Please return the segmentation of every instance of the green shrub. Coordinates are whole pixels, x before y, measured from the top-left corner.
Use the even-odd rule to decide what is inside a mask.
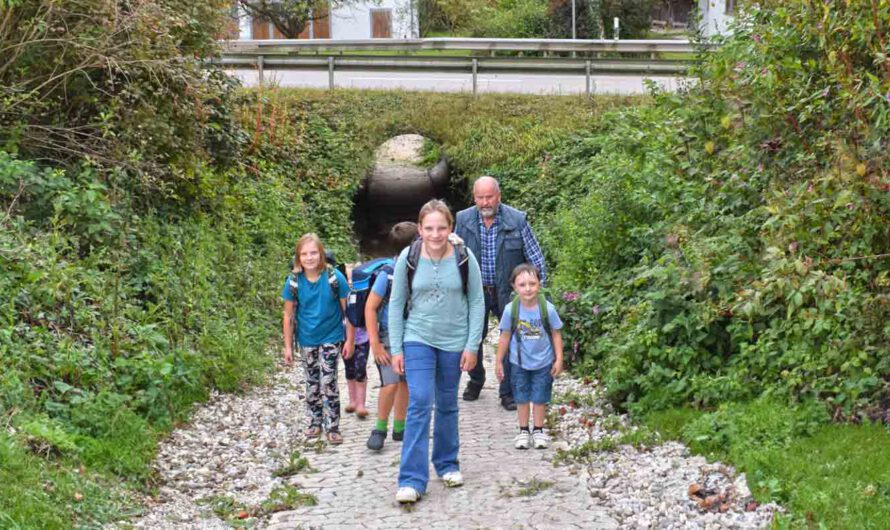
[[[644,38],[650,29],[653,0],[576,0],[575,5],[575,17],[576,37],[585,39],[614,38],[614,18],[619,18],[620,24],[619,32],[621,39],[637,39]],[[550,0],[550,35],[557,38],[572,38],[572,0]]]
[[[558,304],[567,317],[566,335],[581,369],[600,370],[613,402],[642,410],[690,404],[713,407],[726,400],[748,400],[767,392],[828,403],[836,417],[886,417],[882,400],[890,386],[890,307],[888,303],[890,236],[886,152],[890,111],[885,67],[869,59],[885,53],[872,27],[875,21],[890,21],[890,11],[861,4],[818,6],[765,1],[753,3],[719,49],[703,56],[695,71],[700,83],[674,95],[654,91],[655,105],[609,113],[601,124],[548,152],[546,161],[535,170],[502,172],[506,200],[534,212],[533,219],[554,269],[552,289],[570,294]],[[542,187],[559,190],[551,194],[533,193]]]
[[[543,0],[500,0],[484,7],[481,11],[473,30],[473,36],[489,38],[541,38],[546,36],[548,24],[547,2]]]

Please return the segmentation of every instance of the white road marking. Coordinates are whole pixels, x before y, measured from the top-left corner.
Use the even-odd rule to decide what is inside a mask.
[[[430,81],[441,82],[465,82],[466,80],[461,79],[439,78],[421,78],[399,77],[354,77],[346,76],[348,80],[359,81],[357,80],[370,81],[395,81],[418,82]]]

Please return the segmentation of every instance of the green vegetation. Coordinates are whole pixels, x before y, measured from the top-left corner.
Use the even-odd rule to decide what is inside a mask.
[[[229,496],[224,495],[214,496],[198,499],[197,503],[208,507],[216,516],[225,521],[234,528],[246,528],[255,527],[256,519],[281,511],[292,510],[302,506],[313,506],[317,504],[317,498],[311,494],[302,492],[297,488],[288,484],[273,488],[268,497],[257,506],[249,506]]]
[[[526,482],[519,482],[519,488],[514,492],[505,493],[504,496],[509,497],[515,496],[518,497],[533,497],[553,487],[556,484],[552,481],[538,479],[537,477],[532,477]]]
[[[420,0],[419,9],[422,36],[464,36],[494,38],[572,38],[571,14],[572,2],[565,0]],[[620,35],[622,39],[643,38],[650,29],[653,0],[576,0],[576,38],[588,39],[613,38],[613,17],[618,17],[621,22]]]
[[[289,457],[288,464],[272,472],[272,476],[277,477],[289,477],[295,475],[300,472],[305,470],[310,472],[314,471],[307,458],[301,456],[299,452],[295,450]]]
[[[292,510],[300,506],[313,506],[317,504],[317,498],[311,494],[301,492],[295,487],[287,485],[275,488],[271,491],[268,498],[261,503],[260,509],[264,515],[287,510]]]
[[[701,58],[697,85],[676,95],[654,92],[651,98],[560,98],[363,92],[241,91],[191,58],[211,52],[221,18],[213,3],[141,2],[122,18],[98,0],[82,0],[90,19],[45,3],[0,2],[0,50],[15,50],[0,71],[0,392],[5,430],[0,436],[0,519],[4,526],[58,528],[93,526],[127,515],[126,488],[151,488],[150,461],[157,441],[214,388],[235,392],[264,379],[279,346],[279,285],[296,235],[312,230],[346,260],[356,256],[350,232],[353,196],[377,146],[392,135],[415,132],[436,140],[457,171],[454,193],[466,193],[466,180],[486,172],[501,179],[505,201],[529,211],[552,268],[548,287],[561,308],[573,371],[603,380],[611,402],[644,418],[649,429],[627,432],[605,444],[649,443],[656,433],[682,439],[697,451],[731,461],[748,473],[759,500],[779,499],[793,510],[788,524],[859,528],[888,519],[888,431],[867,421],[887,420],[890,408],[890,183],[887,157],[890,120],[890,64],[884,35],[890,25],[890,6],[876,2],[812,4],[752,1],[746,20],[719,50]],[[294,490],[280,490],[263,510],[311,501]],[[106,50],[102,64],[91,61],[91,49]],[[866,423],[862,426],[829,424],[829,420]]]
[[[485,171],[501,178],[508,201],[530,210],[554,269],[552,288],[573,293],[560,302],[577,370],[598,370],[615,405],[641,411],[689,404],[710,407],[726,401],[752,399],[766,392],[793,401],[815,399],[828,405],[834,418],[885,417],[890,386],[890,290],[890,241],[887,151],[890,74],[871,57],[881,57],[870,8],[850,6],[824,12],[804,5],[792,7],[767,3],[761,11],[756,3],[744,25],[697,68],[700,85],[680,94],[655,93],[655,104],[607,113],[591,131],[580,131],[533,168],[520,159],[488,166]],[[890,22],[890,13],[883,7],[876,20]]]
[[[789,407],[768,399],[760,399],[746,404],[725,404],[712,413],[679,409],[654,412],[644,418],[645,425],[667,437],[683,441],[696,451],[715,459],[731,462],[747,473],[749,484],[756,499],[761,502],[776,501],[789,509],[790,515],[779,518],[779,527],[883,528],[890,515],[890,456],[885,449],[890,446],[890,430],[881,425],[825,425],[824,409],[811,405]]]

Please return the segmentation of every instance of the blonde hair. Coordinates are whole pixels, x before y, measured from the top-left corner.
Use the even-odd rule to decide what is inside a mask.
[[[321,271],[327,266],[326,253],[324,246],[317,234],[313,233],[307,233],[300,237],[296,243],[295,248],[295,255],[294,259],[295,267],[299,266],[302,269],[302,264],[300,261],[300,254],[302,247],[309,243],[314,243],[318,248],[320,256],[318,270]]]
[[[449,227],[454,227],[454,218],[448,205],[443,201],[439,199],[432,199],[423,205],[420,210],[418,217],[418,225],[422,225],[424,219],[428,214],[436,212],[440,213],[445,217]]]

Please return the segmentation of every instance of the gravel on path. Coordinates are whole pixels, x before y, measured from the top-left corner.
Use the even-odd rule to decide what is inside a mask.
[[[548,418],[554,442],[548,450],[515,450],[511,443],[516,431],[515,414],[499,407],[492,363],[493,336],[489,336],[485,358],[489,379],[478,401],[460,401],[461,465],[465,486],[447,490],[432,470],[428,493],[412,508],[401,507],[394,501],[401,445],[388,437],[383,450],[375,454],[364,446],[374,424],[378,374],[369,361],[369,409],[373,413],[364,421],[344,412],[340,427],[345,440],[341,446],[306,441],[301,434],[305,426],[304,377],[300,368],[281,369],[270,384],[240,395],[214,393],[195,413],[188,425],[173,432],[161,445],[155,466],[161,483],[156,496],[145,499],[145,514],[133,520],[120,522],[113,528],[182,529],[218,529],[242,526],[280,530],[296,528],[677,528],[767,528],[779,506],[753,504],[743,475],[737,475],[732,468],[691,455],[683,445],[671,442],[643,450],[624,445],[609,450],[585,452],[584,448],[633,428],[626,417],[612,413],[598,386],[565,375],[556,381],[553,396],[566,404],[555,403]],[[311,495],[316,504],[296,505],[287,510],[271,506],[270,498],[299,491]],[[305,457],[310,467],[289,476],[276,476],[292,458]],[[341,403],[347,403],[345,377],[340,367]],[[690,495],[692,485],[698,485],[701,491]]]

